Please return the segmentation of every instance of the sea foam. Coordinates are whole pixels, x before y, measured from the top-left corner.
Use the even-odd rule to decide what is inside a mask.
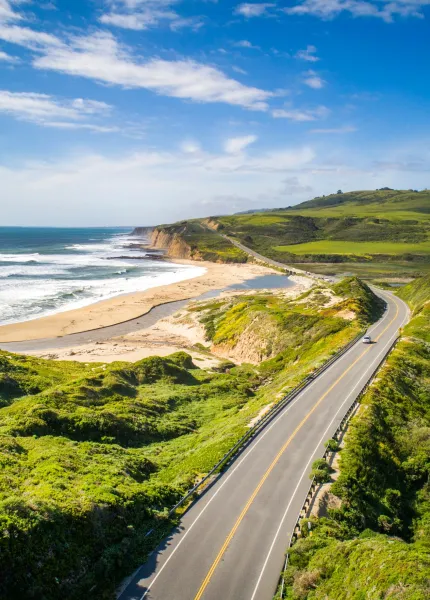
[[[41,245],[39,231],[30,229],[22,229],[26,244],[24,249],[20,247],[20,238],[16,242],[16,252],[9,244],[6,252],[0,252],[0,324],[15,323],[85,306],[119,295],[140,291],[189,279],[204,274],[205,268],[145,259],[145,252],[134,247],[138,239],[132,238],[124,232],[107,231],[103,236],[104,230],[66,230],[48,229]],[[72,235],[81,239],[75,243],[67,243]],[[31,235],[35,236],[34,247],[30,247]],[[8,228],[1,228],[0,233],[4,232]]]

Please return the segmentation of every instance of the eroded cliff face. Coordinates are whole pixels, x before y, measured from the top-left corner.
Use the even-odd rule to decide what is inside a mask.
[[[153,230],[151,237],[151,247],[158,249],[162,249],[166,251],[166,255],[172,258],[189,259],[198,260],[200,259],[193,254],[191,248],[178,233],[169,233],[157,228]]]
[[[204,219],[203,222],[208,228],[214,231],[218,231],[219,228],[220,230],[220,223],[219,223],[215,220],[211,218],[206,218],[208,219]]]

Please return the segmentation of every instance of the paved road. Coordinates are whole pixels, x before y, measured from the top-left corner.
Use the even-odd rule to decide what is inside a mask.
[[[238,248],[242,250],[255,258],[275,267],[281,268],[289,271],[296,274],[305,276],[310,277],[314,279],[329,281],[336,281],[338,278],[326,276],[314,273],[305,271],[284,263],[281,263],[272,259],[268,258],[245,246],[239,242],[228,236],[221,234],[220,235],[229,241]]]
[[[388,292],[379,292],[387,302],[387,310],[382,319],[369,330],[376,343],[364,346],[360,341],[312,383],[266,427],[218,480],[185,514],[178,529],[151,555],[147,563],[141,567],[120,596],[120,600],[272,600],[283,564],[285,550],[309,487],[309,474],[312,462],[323,454],[325,441],[334,433],[339,423],[397,337],[399,328],[408,320],[408,309],[402,301]]]

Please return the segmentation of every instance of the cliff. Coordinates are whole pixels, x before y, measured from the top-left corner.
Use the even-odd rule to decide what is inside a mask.
[[[187,243],[181,236],[181,235],[175,232],[170,232],[156,227],[151,234],[151,247],[158,249],[162,249],[166,251],[166,255],[172,258],[189,259],[193,258],[195,260],[201,259],[200,257],[196,257]]]
[[[162,225],[155,228],[151,235],[151,244],[153,248],[161,249],[165,250],[167,256],[173,258],[190,259],[199,261],[203,260],[207,261],[223,263],[247,263],[248,255],[236,247],[228,240],[209,228],[207,223],[203,224],[200,220],[192,220],[190,221],[183,221],[169,225]]]
[[[217,231],[222,228],[221,224],[213,218],[209,217],[210,218],[203,219],[202,222],[206,227],[213,231]]]

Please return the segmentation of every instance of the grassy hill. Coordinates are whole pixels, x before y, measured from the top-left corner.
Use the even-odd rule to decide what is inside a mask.
[[[317,197],[312,200],[297,205],[288,210],[295,211],[310,211],[314,213],[322,211],[328,216],[336,214],[352,214],[359,215],[364,208],[364,214],[373,214],[382,217],[389,216],[396,219],[399,214],[402,220],[404,213],[412,213],[430,214],[430,191],[422,191],[381,189],[379,190],[356,191]],[[341,211],[336,213],[337,208]]]
[[[135,363],[91,364],[61,363],[0,352],[0,597],[4,600],[110,598],[118,581],[140,563],[174,523],[166,517],[169,508],[231,448],[260,410],[289,390],[359,332],[362,322],[376,319],[380,307],[370,289],[352,278],[333,290],[324,286],[293,302],[264,293],[198,304],[192,309],[205,326],[208,338],[217,346],[227,343],[232,349],[240,344],[262,348],[259,365],[225,365],[223,373],[196,368],[187,354],[179,353],[166,358],[151,357]],[[357,320],[343,318],[344,310],[356,312]],[[328,295],[336,294],[336,304],[326,302]],[[267,344],[267,330],[271,330],[271,348]],[[146,531],[155,528],[155,534],[146,538]]]
[[[426,309],[430,302],[430,277],[405,286],[399,294],[408,299],[415,315],[404,331],[402,339],[389,358],[375,382],[362,399],[363,408],[353,420],[340,456],[340,475],[331,488],[332,500],[326,517],[312,519],[312,538],[308,533],[307,523],[303,523],[302,538],[291,549],[289,566],[285,574],[287,585],[286,599],[298,600],[335,598],[339,600],[356,599],[373,599],[424,600],[430,596],[430,458],[430,315]]]
[[[305,270],[329,274],[352,274],[379,279],[384,276],[397,277],[419,277],[430,271],[430,192],[386,190],[360,191],[317,198],[294,207],[181,222],[159,228],[163,232],[179,235],[189,245],[191,257],[224,262],[243,262],[247,260],[246,254],[234,247],[227,238],[235,239],[259,253],[282,263],[302,265]]]
[[[395,276],[405,271],[415,275],[430,270],[430,192],[417,192],[385,190],[337,194],[312,200],[292,208],[261,213],[228,216],[217,219],[221,226],[221,231],[238,240],[262,254],[284,263],[305,263],[304,269],[320,272],[354,272],[377,277],[385,272]]]

